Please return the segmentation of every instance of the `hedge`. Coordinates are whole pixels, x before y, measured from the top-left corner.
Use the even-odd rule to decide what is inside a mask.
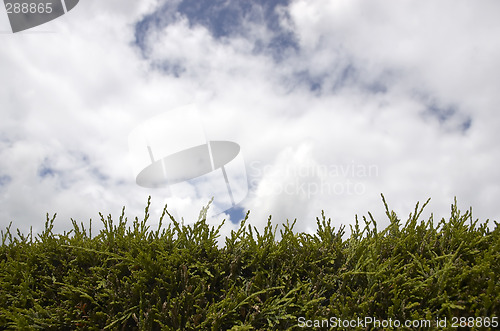
[[[472,220],[472,210],[460,213],[455,199],[449,219],[434,223],[432,216],[426,221],[419,220],[426,203],[420,209],[418,203],[404,225],[381,196],[391,225],[379,232],[371,212],[351,226],[350,235],[346,235],[344,226],[336,229],[323,213],[317,220],[316,234],[296,233],[293,229],[295,221],[273,226],[270,216],[266,227],[260,230],[247,224],[249,212],[237,231],[232,231],[222,244],[218,243],[220,227],[209,226],[205,220],[207,208],[201,210],[198,222],[186,226],[174,219],[165,206],[157,230],[148,226],[150,197],[142,220],[136,218],[129,227],[124,208],[117,223],[110,216],[100,215],[104,228],[96,235],[92,235],[92,222],[88,229],[73,220],[73,229],[60,235],[52,232],[56,215],[47,218],[44,231],[38,235],[17,233],[13,235],[10,226],[1,233],[0,260],[0,330],[34,329],[55,330],[291,330],[311,329],[323,322],[318,329],[338,329],[333,322],[372,319],[402,321],[447,319],[446,329],[453,329],[451,321],[479,321],[483,318],[492,319],[500,313],[500,232],[497,221],[492,229],[486,223]],[[374,329],[376,324],[346,327],[339,329]],[[170,219],[169,226],[161,226],[166,217]]]

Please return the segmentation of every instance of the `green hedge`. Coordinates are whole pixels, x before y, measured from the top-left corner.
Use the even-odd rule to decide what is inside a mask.
[[[299,320],[363,319],[368,316],[382,320],[407,320],[447,318],[449,330],[452,317],[493,317],[500,312],[500,232],[497,221],[494,230],[473,220],[470,210],[463,214],[458,210],[456,201],[452,206],[450,218],[434,226],[432,218],[427,221],[418,221],[426,202],[420,209],[418,204],[404,226],[383,200],[391,224],[380,233],[371,214],[351,227],[351,235],[346,238],[343,227],[335,229],[323,213],[317,220],[317,231],[314,235],[293,232],[293,223],[287,222],[278,228],[269,222],[262,232],[246,224],[248,212],[238,231],[226,239],[224,247],[218,246],[219,227],[211,227],[205,222],[206,209],[202,210],[199,221],[189,227],[176,221],[165,208],[157,230],[148,227],[150,199],[147,205],[143,221],[136,218],[129,227],[123,211],[118,223],[100,214],[105,227],[96,236],[73,220],[73,228],[69,233],[57,234],[52,233],[54,218],[47,217],[44,232],[36,236],[11,233],[10,227],[1,233],[0,260],[0,329],[89,330],[208,330],[301,329]],[[172,220],[167,228],[160,226],[166,216]]]

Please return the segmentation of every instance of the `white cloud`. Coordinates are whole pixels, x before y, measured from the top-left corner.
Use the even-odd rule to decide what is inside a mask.
[[[275,222],[298,218],[297,229],[311,231],[322,209],[338,223],[352,223],[355,215],[372,211],[377,219],[385,217],[379,194],[384,193],[389,203],[404,219],[418,200],[434,199],[426,212],[434,211],[437,218],[449,215],[449,206],[456,195],[463,210],[473,205],[476,217],[499,219],[500,180],[496,165],[500,158],[496,146],[499,117],[495,111],[499,100],[498,56],[500,24],[496,21],[497,2],[433,2],[401,1],[396,4],[379,1],[294,1],[283,24],[297,35],[300,49],[277,61],[267,52],[255,52],[254,40],[270,39],[273,32],[247,22],[248,34],[217,39],[203,25],[190,25],[185,17],[146,34],[146,59],[134,45],[134,24],[154,9],[158,2],[109,1],[105,3],[82,3],[63,18],[46,25],[56,33],[3,35],[0,62],[4,88],[0,89],[1,134],[0,175],[10,175],[11,181],[0,188],[0,225],[5,226],[11,219],[18,228],[41,227],[45,212],[59,212],[60,229],[68,227],[70,217],[83,221],[96,217],[98,211],[118,215],[123,204],[132,215],[141,215],[148,195],[153,195],[153,220],[162,211],[167,191],[142,189],[135,184],[128,154],[127,138],[132,129],[144,120],[192,101],[202,106],[205,129],[210,139],[235,141],[241,145],[253,191],[242,205],[250,210],[252,223],[262,227],[271,213]],[[443,123],[430,110],[456,108],[456,114]],[[56,173],[43,179],[38,174],[45,159]],[[471,127],[464,132],[458,129],[470,117]],[[348,169],[373,169],[366,176]],[[193,203],[179,197],[178,204]],[[223,234],[235,226],[228,224]],[[334,175],[332,168],[344,173]]]
[[[500,46],[495,36],[500,26],[492,13],[498,10],[498,2],[486,2],[477,7],[468,1],[434,3],[430,2],[403,1],[398,3],[353,1],[321,2],[310,4],[304,1],[296,1],[291,10],[301,45],[308,56],[320,56],[312,59],[314,72],[323,72],[333,65],[337,53],[346,54],[367,79],[373,79],[385,71],[396,73],[396,80],[389,83],[390,89],[383,101],[387,106],[374,111],[375,122],[370,125],[370,141],[384,132],[392,140],[374,149],[383,156],[378,159],[385,174],[391,173],[391,178],[385,178],[380,187],[404,191],[396,200],[407,201],[422,199],[422,195],[436,198],[431,208],[438,204],[444,206],[455,194],[464,205],[473,205],[482,217],[498,217],[499,212],[488,197],[479,198],[478,192],[498,192],[497,172],[494,165],[499,157],[495,144],[496,128],[500,119],[494,111],[499,96],[492,91],[500,85],[496,73],[499,63],[495,54],[499,54]],[[419,104],[413,93],[431,95],[438,103],[458,105],[458,116],[469,115],[472,119],[472,128],[464,135],[454,132],[445,132],[437,121],[423,123],[417,114],[425,110],[426,103]],[[481,153],[483,162],[476,162],[474,156]],[[323,54],[332,54],[330,61],[323,59]],[[385,147],[398,146],[392,153]],[[358,94],[357,99],[364,98]],[[386,163],[388,157],[392,162]]]

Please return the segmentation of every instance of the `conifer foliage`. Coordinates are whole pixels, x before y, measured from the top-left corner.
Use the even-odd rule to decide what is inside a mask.
[[[376,222],[370,213],[352,226],[350,236],[345,236],[344,227],[335,229],[323,213],[317,220],[316,234],[296,233],[293,229],[295,222],[273,225],[270,217],[265,228],[260,230],[247,224],[248,213],[238,229],[225,239],[225,245],[218,244],[220,227],[209,226],[206,221],[206,209],[201,211],[199,220],[191,225],[183,225],[172,217],[165,206],[158,228],[152,229],[148,226],[150,198],[142,220],[135,218],[130,226],[123,210],[117,223],[109,216],[100,215],[104,228],[97,234],[73,220],[73,228],[69,233],[53,234],[54,218],[47,217],[44,231],[38,235],[13,234],[10,227],[1,232],[0,261],[0,330],[34,329],[55,330],[238,330],[299,329],[298,319],[328,319],[332,317],[347,319],[370,316],[375,318],[403,320],[485,316],[492,317],[500,311],[500,230],[496,221],[493,231],[486,224],[473,220],[471,210],[462,214],[453,202],[450,219],[419,221],[426,202],[420,209],[418,204],[404,225],[382,197],[391,224],[382,231],[378,231]],[[170,221],[168,227],[161,226],[167,217]]]

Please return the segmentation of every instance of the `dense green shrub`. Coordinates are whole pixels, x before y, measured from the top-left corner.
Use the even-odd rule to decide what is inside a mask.
[[[432,218],[427,221],[418,221],[423,209],[417,206],[404,226],[383,200],[391,224],[380,233],[371,214],[351,227],[351,235],[345,239],[343,227],[336,230],[323,214],[317,220],[317,231],[314,235],[293,232],[293,223],[282,224],[279,237],[270,220],[262,233],[247,224],[248,212],[239,229],[226,238],[224,247],[218,247],[219,228],[208,226],[205,220],[206,210],[200,212],[200,219],[193,225],[185,226],[176,221],[165,208],[157,230],[151,230],[147,224],[149,200],[142,221],[136,218],[129,228],[123,211],[117,224],[101,215],[104,228],[96,236],[73,220],[71,233],[57,234],[52,233],[54,218],[47,217],[44,232],[36,236],[11,233],[10,227],[1,233],[0,260],[0,329],[34,329],[57,330],[79,329],[156,330],[204,330],[299,329],[298,317],[311,320],[366,318],[410,320],[462,317],[492,317],[500,312],[500,232],[497,221],[493,230],[473,220],[470,210],[462,215],[454,201],[450,218],[434,225]],[[164,216],[172,220],[167,228],[161,226]]]

